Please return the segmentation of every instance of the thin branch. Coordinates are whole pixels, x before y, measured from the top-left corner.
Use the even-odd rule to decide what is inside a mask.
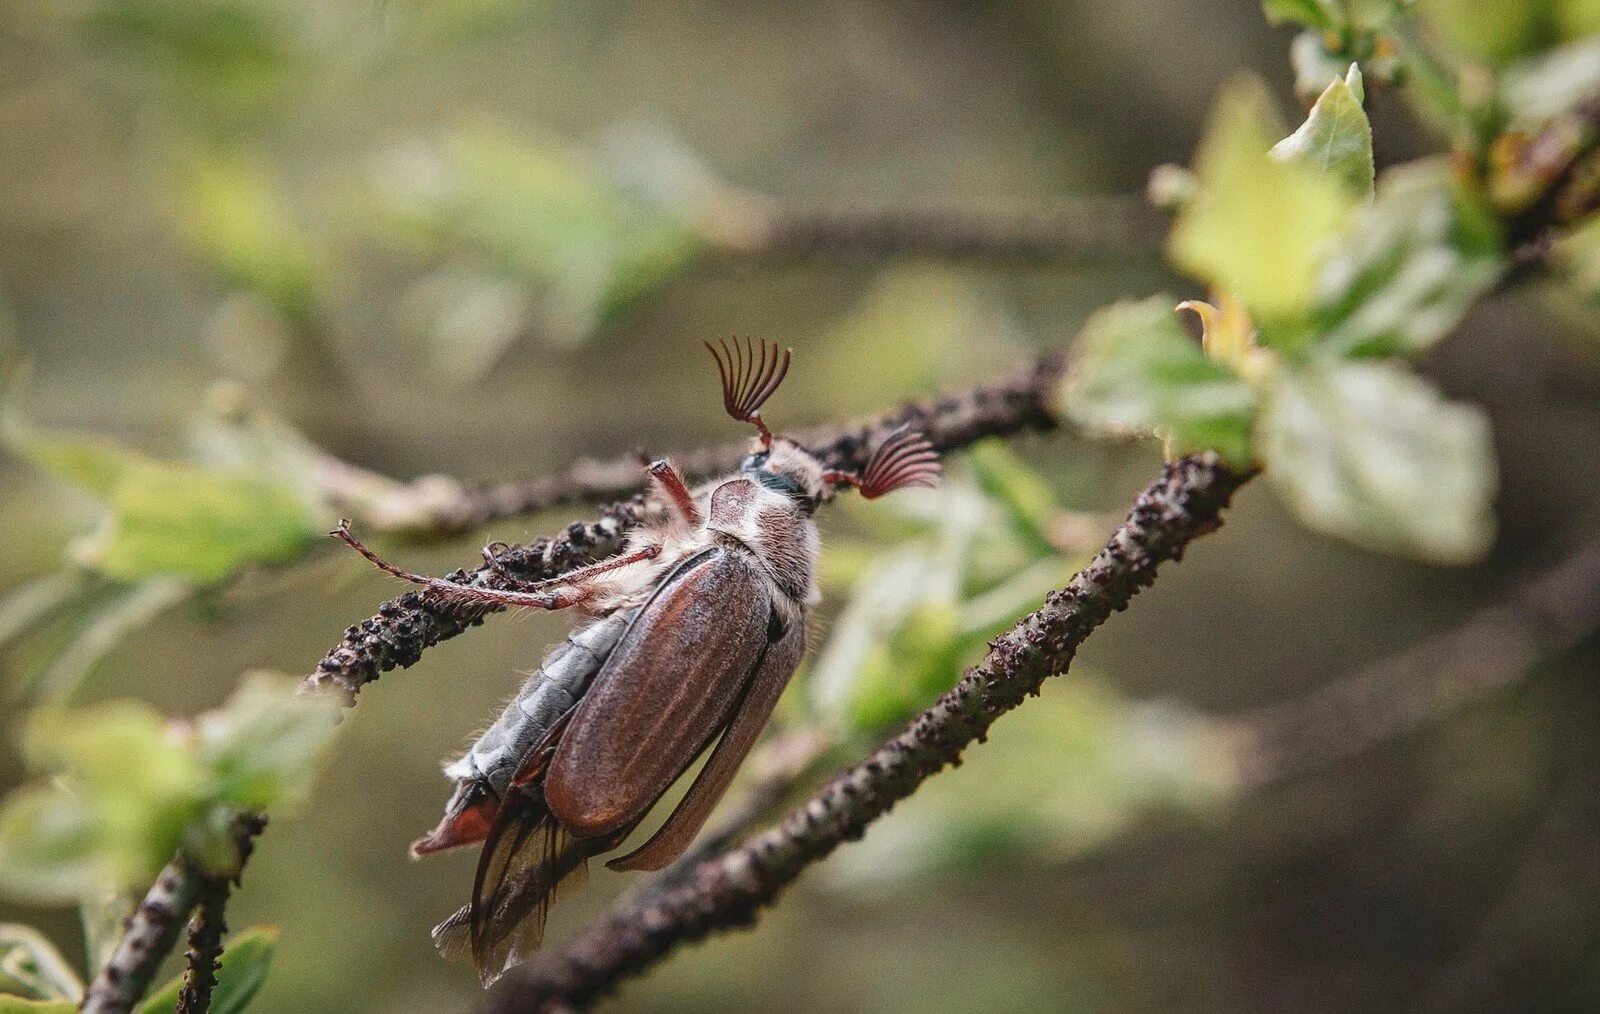
[[[761,207],[742,217],[739,227],[723,239],[719,252],[739,260],[881,260],[904,256],[1010,265],[1095,260],[1127,262],[1159,256],[1166,221],[1140,195],[1091,197],[1034,209],[931,206],[890,208],[824,209],[780,209]]]
[[[1051,594],[1041,608],[994,641],[986,659],[905,729],[858,764],[838,775],[772,830],[695,868],[688,883],[646,896],[640,906],[612,912],[566,945],[509,974],[506,987],[492,995],[489,1010],[501,1011],[537,1010],[587,1002],[657,961],[678,946],[720,930],[751,924],[789,883],[844,842],[859,838],[869,824],[947,765],[958,763],[966,746],[983,740],[995,719],[1037,692],[1044,679],[1063,672],[1088,634],[1153,580],[1160,563],[1180,558],[1188,543],[1220,525],[1220,513],[1250,473],[1232,472],[1211,455],[1173,461],[1137,499],[1127,519],[1098,554],[1063,590]]]
[[[186,970],[176,1009],[178,1014],[204,1014],[209,1011],[227,927],[225,917],[230,885],[228,878],[208,877],[202,879],[199,889],[199,900],[189,925],[189,948],[186,954]]]
[[[869,450],[882,436],[904,424],[921,430],[937,451],[957,450],[985,437],[1051,430],[1058,424],[1052,404],[1065,361],[1061,352],[1051,352],[1023,372],[1007,380],[916,403],[859,424],[806,430],[796,435],[828,468],[854,472],[864,468]],[[386,671],[413,665],[427,648],[481,623],[484,615],[497,609],[466,611],[426,602],[414,592],[383,603],[376,614],[349,629],[303,684],[306,691],[336,689],[352,704],[360,689]],[[558,536],[503,550],[499,555],[504,575],[485,566],[446,574],[447,579],[487,587],[502,587],[506,575],[523,580],[543,580],[619,551],[631,526],[639,519],[644,504],[638,496],[604,507],[598,520],[574,523]],[[735,467],[744,449],[729,447],[679,457],[710,474]],[[642,479],[643,470],[636,461],[629,462]],[[502,515],[482,512],[480,519]]]
[[[1508,598],[1477,611],[1467,621],[1309,694],[1243,715],[1230,722],[1241,785],[1246,790],[1284,781],[1366,751],[1414,731],[1487,694],[1516,682],[1538,661],[1567,651],[1600,626],[1600,541],[1584,547],[1550,571],[1530,578]]]
[[[129,920],[125,931],[109,961],[86,990],[81,1008],[87,1014],[126,1014],[143,997],[162,961],[174,946],[184,921],[197,902],[201,877],[181,858],[164,868]]]
[[[163,869],[126,924],[125,930],[110,958],[86,991],[80,1008],[87,1014],[127,1014],[144,996],[156,972],[177,941],[179,932],[214,878],[205,876],[180,855]],[[266,818],[243,814],[234,824],[241,871],[253,851],[254,839],[266,826]],[[220,945],[221,907],[216,912],[217,941]]]

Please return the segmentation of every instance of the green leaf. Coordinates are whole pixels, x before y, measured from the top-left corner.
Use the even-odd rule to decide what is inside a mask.
[[[1417,355],[1453,329],[1476,301],[1497,282],[1502,270],[1502,249],[1496,226],[1451,181],[1446,165],[1436,162],[1419,162],[1386,172],[1373,204],[1356,216],[1347,235],[1331,250],[1319,284],[1316,324],[1321,349],[1339,356]]]
[[[97,436],[36,430],[11,413],[4,422],[8,446],[35,464],[81,487],[109,505],[98,532],[74,546],[77,562],[117,579],[133,582],[156,577],[172,577],[203,584],[220,581],[247,564],[284,562],[301,554],[319,534],[317,492],[305,478],[286,475],[282,456],[274,463],[261,456],[244,462],[243,469],[213,468],[155,459]]]
[[[74,1002],[81,998],[83,988],[81,980],[51,942],[39,932],[28,926],[11,923],[0,923],[0,989],[4,995],[36,1000],[59,1000]]]
[[[1415,7],[1417,16],[1429,33],[1468,59],[1499,65],[1536,51],[1558,41],[1552,37],[1549,4],[1524,0],[1417,0]]]
[[[336,731],[339,706],[324,695],[296,694],[296,680],[263,672],[247,673],[240,686],[223,707],[198,718],[199,757],[215,783],[215,797],[237,809],[256,811],[272,809],[301,800],[308,791],[316,762]]]
[[[53,825],[69,836],[63,858],[70,863],[83,861],[85,847],[93,852],[92,887],[147,883],[172,856],[191,821],[202,811],[203,777],[190,748],[156,711],[135,701],[111,701],[67,713],[53,709],[34,712],[24,733],[24,750],[31,767],[59,775],[33,824],[35,835]],[[12,835],[0,835],[0,846],[19,845]],[[80,888],[69,893],[74,900],[85,895]],[[24,790],[24,800],[35,790]],[[75,865],[68,872],[81,872]]]
[[[1142,302],[1121,302],[1098,312],[1086,325],[1080,337],[1076,356],[1062,388],[1062,406],[1069,418],[1090,429],[1126,433],[1154,432],[1169,440],[1179,453],[1213,448],[1230,461],[1247,464],[1251,459],[1250,434],[1255,412],[1256,392],[1224,366],[1207,358],[1199,346],[1181,329],[1169,298],[1159,296]]]
[[[1340,22],[1338,7],[1330,0],[1263,0],[1262,7],[1267,20],[1272,24],[1295,23],[1322,31],[1334,30]]]
[[[1313,106],[1306,120],[1293,134],[1279,142],[1271,150],[1271,154],[1282,160],[1297,162],[1334,177],[1360,198],[1372,197],[1375,173],[1371,129],[1363,105],[1363,84],[1359,66],[1351,63],[1345,77],[1329,84]]]
[[[215,471],[180,463],[152,462],[130,469],[112,491],[109,514],[100,530],[76,548],[80,561],[112,577],[131,582],[165,574],[205,584],[223,580],[247,564],[287,562],[304,552],[320,532],[312,511],[300,491],[247,474]]]
[[[211,1014],[239,1014],[244,1011],[264,983],[270,968],[279,934],[277,927],[255,926],[238,933],[225,948],[221,957],[210,1009]],[[137,1007],[138,1014],[174,1014],[184,978],[180,975],[174,978]]]
[[[1175,265],[1220,290],[1235,292],[1266,331],[1273,323],[1296,320],[1310,305],[1323,248],[1340,227],[1354,201],[1336,179],[1302,163],[1271,158],[1267,151],[1282,134],[1260,82],[1246,77],[1229,84],[1220,97],[1195,162],[1196,192],[1177,218],[1167,248]]]
[[[1053,555],[1056,551],[1050,536],[1051,523],[1061,509],[1054,496],[1042,478],[1011,450],[999,442],[987,441],[974,446],[967,456],[980,487],[1002,507],[1016,532],[1036,552]]]
[[[187,169],[178,191],[179,229],[186,241],[234,285],[259,294],[288,321],[304,324],[314,319],[323,269],[309,236],[296,220],[282,186],[270,164],[241,152],[211,155],[195,160]]]
[[[75,1002],[59,1000],[32,999],[0,993],[0,1014],[75,1014],[79,1007]]]
[[[13,896],[45,904],[71,901],[101,889],[108,878],[101,850],[105,840],[91,807],[83,800],[51,787],[29,786],[12,792],[0,807],[0,889]]]
[[[1492,503],[1496,487],[1496,469],[1488,420],[1477,407],[1443,401],[1438,392],[1397,363],[1357,362],[1278,370],[1265,397],[1257,440],[1271,479],[1304,523],[1369,548],[1451,565],[1477,560],[1487,551],[1494,534]]]
[[[14,452],[36,466],[102,500],[109,499],[117,484],[133,469],[153,464],[155,459],[96,434],[37,430],[8,410],[4,430],[6,443]]]
[[[546,338],[569,342],[585,339],[597,324],[683,267],[704,241],[692,223],[694,209],[660,203],[617,184],[589,154],[543,137],[526,138],[489,124],[476,124],[448,133],[439,142],[398,153],[379,182],[381,210],[392,232],[437,258],[469,259],[526,287],[537,306],[535,329]],[[487,362],[493,357],[480,350],[473,355]]]

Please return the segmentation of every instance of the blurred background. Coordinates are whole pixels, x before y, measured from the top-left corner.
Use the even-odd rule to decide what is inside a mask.
[[[804,4],[553,4],[530,0],[205,0],[0,0],[0,329],[24,366],[8,397],[33,425],[96,432],[160,458],[190,455],[204,424],[248,404],[337,457],[393,477],[506,478],[554,471],[580,456],[704,446],[737,435],[721,414],[701,338],[752,333],[796,348],[794,371],[766,414],[779,428],[828,422],[997,376],[1070,339],[1091,311],[1117,298],[1197,288],[1166,273],[1138,206],[1151,167],[1189,159],[1218,86],[1241,68],[1261,74],[1290,111],[1289,30],[1269,27],[1257,3],[825,0]],[[1600,533],[1598,316],[1553,290],[1528,286],[1492,300],[1428,358],[1423,372],[1492,415],[1501,474],[1498,543],[1482,565],[1447,569],[1364,552],[1303,529],[1259,485],[1247,487],[1225,525],[1089,642],[1069,677],[998,725],[990,742],[801,880],[759,926],[682,952],[614,999],[617,1010],[1202,1010],[1595,1009],[1600,992],[1600,643],[1590,636],[1348,759],[1252,781],[1228,758],[1257,709],[1293,703],[1462,620]],[[561,617],[498,617],[369,688],[345,725],[307,806],[271,822],[228,916],[232,926],[274,922],[284,933],[258,1010],[434,1011],[470,1005],[474,976],[436,957],[426,930],[467,898],[472,857],[406,858],[448,794],[436,767],[481,728],[565,627]],[[886,725],[951,680],[974,646],[951,636],[944,656],[907,661],[906,606],[889,638],[865,605],[928,578],[991,591],[1011,619],[1071,570],[1073,556],[984,546],[998,475],[1023,468],[1095,542],[1159,466],[1158,451],[1059,435],[1013,442],[1010,456],[954,468],[944,493],[823,517],[829,559],[814,671],[798,680],[778,724]],[[327,545],[294,567],[257,567],[199,595],[78,586],[0,656],[7,686],[61,680],[83,701],[136,696],[178,715],[216,706],[249,668],[301,674],[394,588]],[[1072,255],[1018,263],[940,257],[746,256],[773,210],[937,208],[1045,212],[1090,202],[1101,231]],[[102,508],[10,455],[0,459],[0,589],[39,589]],[[425,545],[383,544],[409,568],[438,573],[473,561],[484,540],[524,541],[590,513],[578,506]],[[1442,146],[1390,93],[1371,103],[1379,167]],[[0,899],[0,920],[38,925],[75,961],[84,953],[75,912]],[[598,872],[590,889],[553,912],[550,939],[571,933],[631,879]],[[1020,552],[1036,590],[969,570]],[[9,732],[0,749],[0,789],[26,777]]]

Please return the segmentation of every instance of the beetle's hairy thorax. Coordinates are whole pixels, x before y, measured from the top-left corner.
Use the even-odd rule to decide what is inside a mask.
[[[768,489],[747,476],[724,481],[710,495],[706,527],[714,539],[746,549],[760,562],[780,594],[774,597],[777,602],[786,601],[798,610],[816,602],[815,571],[819,542],[815,523],[786,496]]]

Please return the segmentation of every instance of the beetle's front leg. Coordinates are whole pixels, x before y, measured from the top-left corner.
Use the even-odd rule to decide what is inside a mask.
[[[701,514],[683,477],[665,458],[651,463],[646,467],[653,486],[675,519],[690,527],[698,527],[702,522]]]

